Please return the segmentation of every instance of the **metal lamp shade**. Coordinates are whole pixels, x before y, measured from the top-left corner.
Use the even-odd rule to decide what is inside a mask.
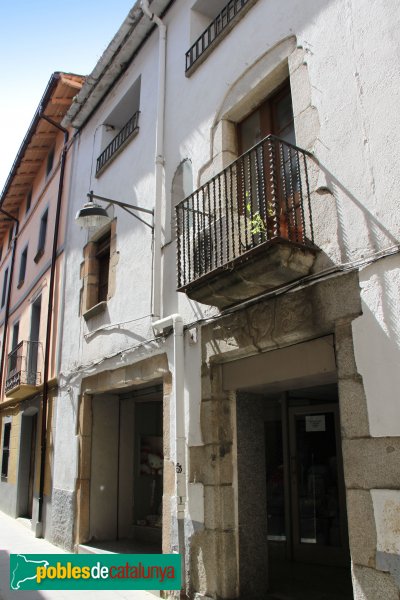
[[[77,212],[75,220],[81,226],[86,229],[97,227],[98,228],[105,225],[109,223],[111,219],[104,208],[99,205],[92,202],[88,202]]]

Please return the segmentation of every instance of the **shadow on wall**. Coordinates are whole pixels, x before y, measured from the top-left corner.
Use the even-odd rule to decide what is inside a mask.
[[[398,291],[400,284],[400,259],[398,255],[387,258],[382,264],[375,263],[372,274],[368,268],[360,272],[360,283],[362,290],[362,315],[353,324],[355,353],[358,371],[363,378],[366,394],[371,432],[372,436],[381,436],[400,435],[400,406],[397,399],[400,385],[400,373],[398,368],[400,355],[400,324],[398,318],[400,307],[400,301]]]
[[[325,177],[326,183],[326,191],[334,197],[336,204],[337,221],[338,229],[337,234],[341,260],[343,263],[351,260],[352,256],[351,250],[352,245],[349,238],[352,232],[346,224],[350,222],[346,216],[346,212],[345,201],[351,203],[348,213],[355,208],[360,219],[364,224],[364,231],[366,231],[368,237],[363,247],[367,248],[367,241],[372,251],[376,251],[388,245],[396,245],[400,242],[360,201],[322,164],[316,161],[319,168]]]

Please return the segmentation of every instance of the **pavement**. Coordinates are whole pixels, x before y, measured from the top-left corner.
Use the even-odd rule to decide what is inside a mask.
[[[112,591],[75,591],[71,590],[39,591],[17,591],[11,590],[9,581],[10,567],[9,554],[65,554],[65,551],[43,539],[35,538],[32,532],[22,523],[0,512],[0,600],[156,600],[160,592],[132,591],[128,590]]]

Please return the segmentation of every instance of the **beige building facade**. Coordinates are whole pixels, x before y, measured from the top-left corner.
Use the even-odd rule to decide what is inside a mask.
[[[69,174],[68,155],[69,133],[59,125],[74,95],[81,89],[83,77],[57,72],[51,77],[15,160],[0,199],[1,260],[0,278],[2,282],[1,311],[1,431],[2,467],[0,489],[0,509],[12,516],[28,519],[36,535],[49,535],[51,528],[50,510],[52,491],[53,447],[53,432],[58,363],[61,349],[58,341],[61,281],[63,272],[63,252],[65,244],[65,224]]]

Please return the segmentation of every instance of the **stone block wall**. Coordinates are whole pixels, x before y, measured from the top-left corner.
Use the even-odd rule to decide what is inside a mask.
[[[192,575],[192,594],[197,598],[239,598],[239,584],[241,569],[239,562],[240,527],[238,527],[238,502],[236,482],[238,464],[236,406],[235,394],[224,390],[222,380],[222,364],[227,361],[250,356],[328,335],[334,335],[339,401],[344,474],[346,487],[349,536],[352,565],[354,596],[356,600],[399,599],[398,573],[395,553],[380,552],[377,528],[377,508],[384,501],[377,496],[377,490],[400,489],[400,438],[371,438],[366,402],[362,379],[357,371],[354,355],[351,322],[362,312],[357,273],[351,273],[326,280],[295,292],[265,299],[213,321],[202,328],[202,382],[201,423],[204,445],[190,448],[190,466],[189,481],[204,485],[204,528],[191,537],[189,550]],[[396,504],[392,504],[391,523],[398,523]]]

